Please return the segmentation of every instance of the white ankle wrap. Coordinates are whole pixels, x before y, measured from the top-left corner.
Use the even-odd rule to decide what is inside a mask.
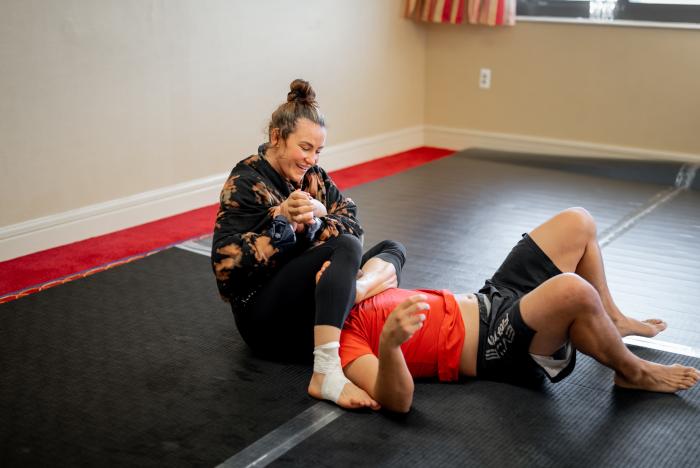
[[[322,398],[337,403],[340,395],[346,383],[350,382],[344,375],[342,369],[338,351],[340,346],[339,342],[335,341],[314,347],[314,364],[313,371],[325,375],[321,390]]]

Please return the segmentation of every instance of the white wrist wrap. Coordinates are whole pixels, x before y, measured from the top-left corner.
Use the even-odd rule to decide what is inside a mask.
[[[346,383],[350,382],[344,375],[342,369],[338,351],[340,346],[339,342],[335,341],[320,345],[314,348],[314,372],[325,375],[321,390],[322,398],[337,403],[340,395]]]

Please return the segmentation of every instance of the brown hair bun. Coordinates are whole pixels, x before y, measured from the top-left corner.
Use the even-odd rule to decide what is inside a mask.
[[[287,95],[287,101],[280,105],[272,114],[268,127],[268,139],[274,128],[279,129],[279,134],[282,139],[286,140],[290,134],[295,131],[297,121],[303,118],[317,124],[322,127],[325,127],[325,120],[316,101],[316,93],[308,82],[302,79],[296,79],[290,85],[290,91]]]
[[[290,85],[290,91],[287,95],[287,102],[296,102],[302,104],[313,106],[317,105],[315,98],[316,94],[309,82],[302,79],[295,79]]]

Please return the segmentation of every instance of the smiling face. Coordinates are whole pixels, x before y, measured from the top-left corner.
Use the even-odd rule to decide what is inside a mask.
[[[300,118],[296,123],[294,131],[284,140],[280,137],[278,129],[273,129],[270,133],[270,146],[267,151],[266,156],[271,165],[280,175],[294,184],[298,185],[309,168],[317,164],[320,153],[325,144],[326,134],[325,128],[305,118]]]

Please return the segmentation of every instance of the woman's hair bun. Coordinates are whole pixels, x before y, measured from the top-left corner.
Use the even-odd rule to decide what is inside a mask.
[[[301,104],[316,106],[316,99],[315,101],[316,94],[309,82],[302,79],[295,79],[290,85],[290,91],[287,95],[287,102],[297,102]]]
[[[273,129],[279,129],[279,136],[286,141],[289,135],[295,131],[297,121],[300,119],[307,119],[321,127],[325,127],[325,120],[319,109],[316,99],[316,93],[308,82],[302,79],[296,79],[290,85],[290,91],[287,96],[287,101],[280,105],[272,114],[270,122],[268,126],[268,135],[271,139]]]

